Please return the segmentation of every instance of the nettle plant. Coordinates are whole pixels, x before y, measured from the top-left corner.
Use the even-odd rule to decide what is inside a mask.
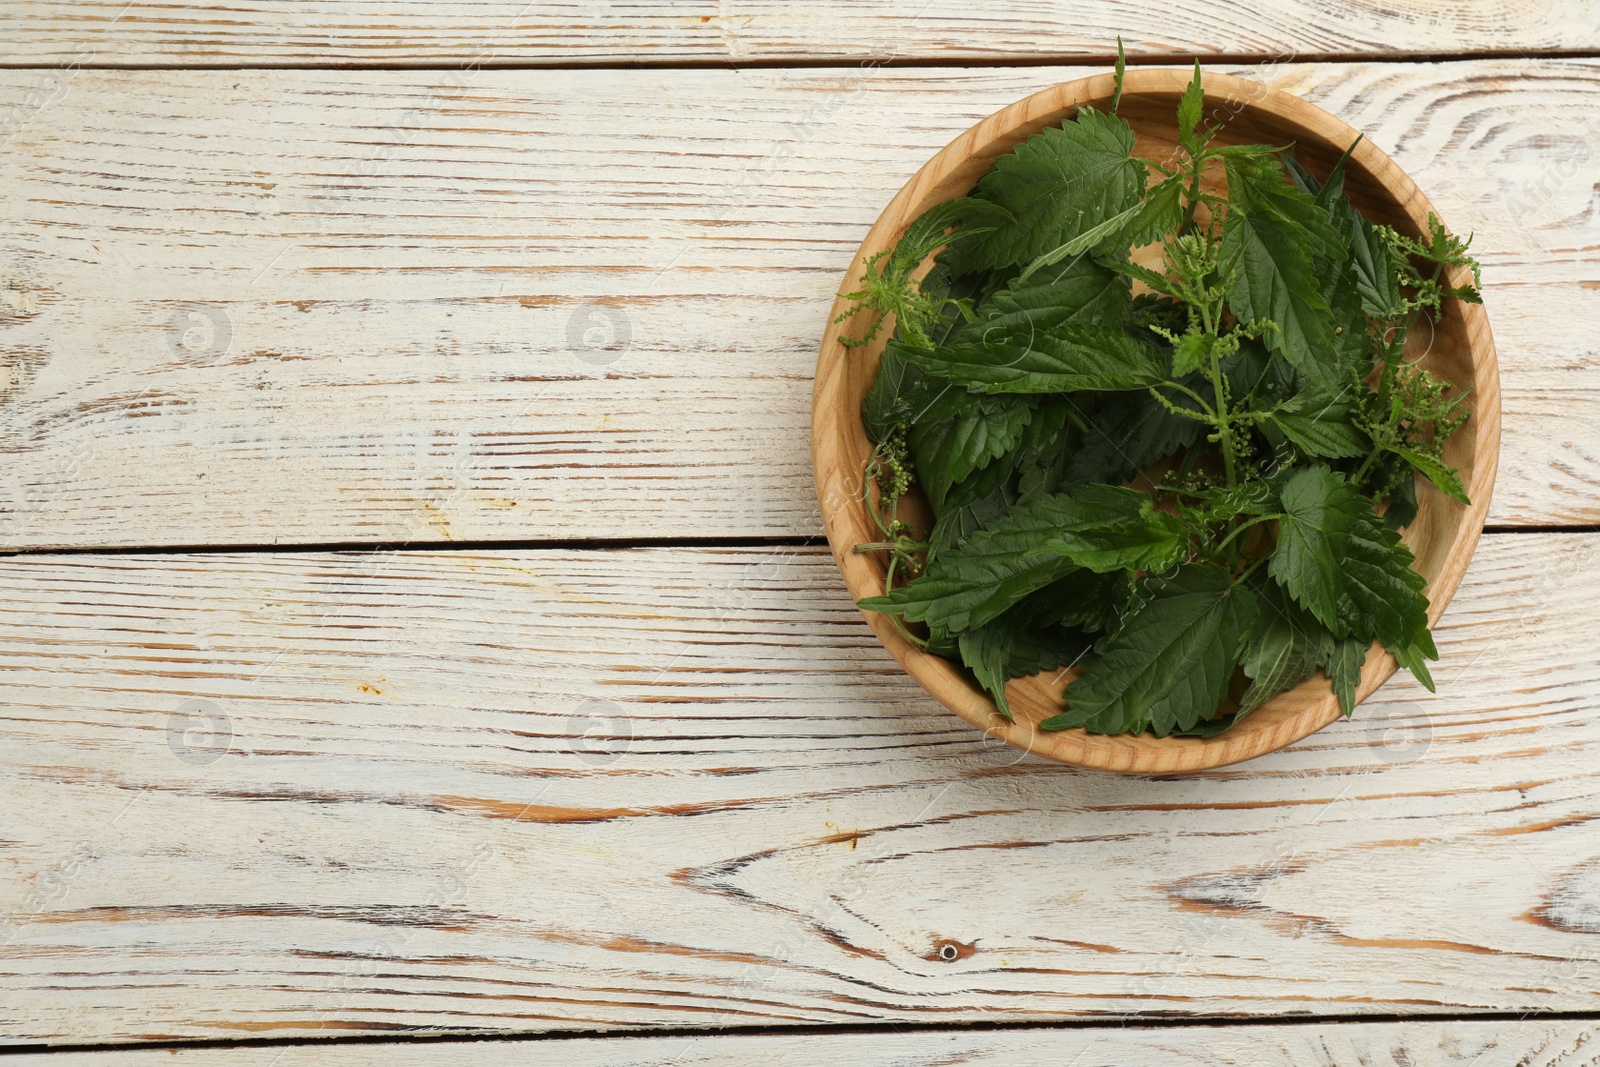
[[[863,476],[882,539],[855,549],[887,554],[886,592],[859,605],[891,616],[916,645],[965,664],[1009,720],[1006,680],[1076,663],[1084,669],[1042,728],[1209,737],[1323,668],[1347,716],[1374,638],[1431,689],[1426,660],[1436,659],[1421,576],[1398,532],[1416,516],[1418,474],[1455,501],[1468,502],[1458,475],[1440,458],[1445,439],[1468,418],[1460,395],[1403,355],[1412,326],[1450,300],[1479,301],[1477,287],[1446,285],[1446,268],[1478,265],[1435,218],[1422,241],[1368,221],[1342,194],[1347,153],[1320,183],[1284,147],[1215,144],[1216,129],[1203,129],[1199,67],[1178,108],[1179,150],[1169,167],[1134,156],[1135,133],[1117,113],[1123,75],[1121,59],[1109,114],[1088,107],[998,159],[968,197],[940,204],[915,221],[892,250],[872,257],[847,317],[870,316],[863,345],[893,316],[894,329],[861,412],[874,448]],[[923,530],[900,518],[899,502],[918,484],[935,519]]]

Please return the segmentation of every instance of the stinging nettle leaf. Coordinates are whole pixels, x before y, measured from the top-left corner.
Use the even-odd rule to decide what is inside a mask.
[[[1395,532],[1387,528],[1373,512],[1371,502],[1340,475],[1318,465],[1297,470],[1285,480],[1280,493],[1283,510],[1278,544],[1269,564],[1269,573],[1299,602],[1340,638],[1369,639],[1375,635],[1391,650],[1413,647],[1433,653],[1427,618],[1428,601],[1422,592],[1426,580],[1412,568],[1414,558]]]
[[[1357,291],[1360,296],[1364,312],[1380,322],[1395,321],[1406,312],[1400,286],[1399,268],[1382,233],[1352,208],[1348,214],[1346,232]]]
[[[1288,183],[1280,160],[1271,156],[1243,156],[1227,159],[1226,166],[1229,182],[1230,210],[1241,210],[1249,214],[1271,216],[1279,223],[1291,229],[1303,243],[1309,255],[1315,260],[1343,262],[1349,257],[1344,236],[1330,218],[1327,209],[1304,191]]]
[[[1119,34],[1117,40],[1117,54],[1114,66],[1114,89],[1109,111],[1114,117],[1118,111],[1124,87],[1126,60],[1123,42]]]
[[[1085,256],[1066,263],[1044,269],[1025,280],[1020,276],[995,294],[976,311],[974,321],[965,325],[951,340],[982,344],[984,336],[1019,335],[1052,329],[1067,323],[1106,327],[1121,325],[1127,317],[1131,301],[1131,290],[1126,277]]]
[[[1451,499],[1465,505],[1470,505],[1470,501],[1456,472],[1437,457],[1407,447],[1391,446],[1388,450],[1397,455],[1430,481]]]
[[[998,711],[1009,721],[1013,719],[1004,685],[1010,679],[1030,676],[1071,663],[1088,647],[1089,642],[1079,633],[1054,625],[1042,625],[1028,603],[1054,590],[1053,586],[1039,591],[998,618],[977,629],[964,632],[958,638],[959,654],[979,683],[994,699]]]
[[[1026,281],[1037,271],[1072,257],[1080,257],[1095,248],[1108,253],[1119,252],[1153,242],[1178,227],[1182,218],[1181,192],[1183,187],[1181,175],[1174,175],[1152,186],[1141,201],[1033,260],[1020,272],[1019,281]]]
[[[877,373],[863,400],[862,417],[869,438],[875,442],[881,441],[897,423],[905,419],[908,412],[904,400],[921,375],[921,370],[891,351],[884,351]]]
[[[1240,699],[1238,715],[1248,714],[1274,697],[1306,680],[1327,661],[1334,648],[1333,636],[1320,622],[1268,585],[1260,593],[1260,610],[1256,627],[1240,658],[1241,668],[1253,682]]]
[[[1123,570],[1163,570],[1177,562],[1186,549],[1181,521],[1175,516],[1155,509],[1151,496],[1140,491],[1109,485],[1088,485],[1069,493],[1044,496],[1019,507],[1013,514],[1024,511],[1051,525],[1057,550],[1080,566],[1099,573]]]
[[[963,224],[974,215],[988,213],[990,208],[965,198],[942,202],[927,210],[909,225],[897,244],[891,257],[893,266],[905,272],[912,271],[939,248],[954,240],[969,240],[990,230],[993,225]],[[954,226],[962,226],[953,236],[947,232]]]
[[[1083,107],[1076,118],[1057,128],[1046,129],[999,158],[974,189],[973,198],[994,204],[1008,217],[986,233],[952,246],[945,255],[955,273],[1025,264],[1135,205],[1146,185],[1147,171],[1144,162],[1132,158],[1135,135],[1126,121]]]
[[[1172,376],[1176,378],[1182,378],[1210,364],[1212,350],[1216,339],[1214,335],[1199,333],[1187,333],[1180,337],[1173,353]]]
[[[1338,700],[1344,717],[1349,717],[1354,710],[1356,695],[1369,646],[1368,642],[1353,638],[1348,638],[1334,643],[1323,665],[1332,682],[1332,689]]]
[[[1410,671],[1417,680],[1431,692],[1436,692],[1436,687],[1426,663],[1426,659],[1431,653],[1436,659],[1436,653],[1417,645],[1405,645],[1388,649],[1396,658],[1398,665]]]
[[[960,545],[1008,512],[1011,502],[1003,488],[996,488],[969,499],[963,487],[956,487],[962,494],[962,503],[946,502],[946,510],[940,513],[928,539],[929,549],[925,561],[930,565],[942,554]]]
[[[1032,416],[1033,410],[1028,403],[1009,396],[983,396],[962,405],[954,416],[936,421],[920,422],[912,426],[907,438],[916,466],[919,481],[936,513],[943,511],[946,496],[951,487],[1010,450],[1020,439]]]
[[[1195,132],[1203,112],[1203,96],[1202,75],[1198,58],[1194,64],[1193,76],[1180,100],[1177,115],[1180,143],[1184,147],[1192,150],[1198,147]]]
[[[1099,483],[1116,484],[1130,479],[1152,464],[1198,442],[1205,428],[1199,421],[1170,411],[1146,393],[1131,392],[1115,395],[1101,402],[1079,448],[1066,464],[1063,477],[1068,485]],[[1173,392],[1170,399],[1183,400]]]
[[[1223,223],[1222,262],[1234,280],[1228,295],[1229,307],[1240,320],[1271,322],[1266,334],[1267,344],[1315,384],[1331,390],[1340,385],[1340,368],[1334,354],[1334,333],[1328,309],[1317,286],[1308,245],[1302,235],[1269,212],[1255,213],[1233,209]]]
[[[1327,458],[1349,458],[1368,455],[1372,447],[1371,439],[1353,424],[1352,417],[1354,406],[1348,395],[1348,388],[1337,394],[1329,394],[1315,387],[1290,399],[1272,416],[1274,424],[1307,456]]]
[[[1040,724],[1046,730],[1080,727],[1094,733],[1154,732],[1159,737],[1194,728],[1197,723],[1217,716],[1243,642],[1254,624],[1257,608],[1256,596],[1245,584],[1234,584],[1225,569],[1212,564],[1192,564],[1181,567],[1172,579],[1147,578],[1150,597],[1114,635],[1098,643],[1082,677],[1069,684],[1065,696],[1068,709]]]
[[[966,540],[939,553],[922,576],[883,595],[857,601],[860,609],[901,615],[906,621],[920,621],[954,634],[985,625],[1027,595],[1047,585],[1076,567],[1050,544],[1050,531],[1033,522],[1008,523],[1009,515],[998,520],[993,528],[972,534]]]
[[[1416,493],[1416,478],[1412,477],[1402,477],[1398,484],[1390,491],[1387,507],[1383,515],[1384,523],[1388,528],[1398,531],[1409,525],[1415,519],[1418,508]]]
[[[1178,228],[1182,220],[1182,208],[1181,195],[1183,187],[1182,176],[1176,174],[1150,187],[1138,209],[1117,233],[1117,242],[1120,246],[1136,248],[1156,241]]]
[[[1164,356],[1155,346],[1143,344],[1122,328],[1063,323],[1049,333],[1033,330],[1027,322],[990,325],[981,341],[960,340],[947,347],[931,351],[906,350],[905,355],[936,377],[996,393],[1050,393],[1089,390],[1128,390],[1158,384],[1165,380]]]
[[[1184,550],[1182,525],[1175,516],[1155,510],[1149,495],[1120,487],[1088,486],[1073,493],[1044,496],[1019,505],[987,528],[940,552],[920,578],[882,595],[857,602],[862,609],[898,614],[909,621],[923,621],[955,634],[986,624],[1027,595],[1081,567],[1097,572],[1170,568]]]
[[[1014,720],[1005,691],[1005,686],[1010,677],[1010,657],[1016,641],[1027,636],[1026,631],[1016,631],[1005,625],[1003,617],[982,627],[962,633],[958,639],[959,653],[963,662],[973,673],[980,686],[991,695],[1000,714],[1009,721]]]

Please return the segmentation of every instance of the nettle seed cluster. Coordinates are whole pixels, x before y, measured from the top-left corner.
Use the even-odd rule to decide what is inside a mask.
[[[998,159],[969,196],[936,206],[913,223],[893,250],[872,257],[846,318],[865,316],[864,345],[892,315],[895,324],[861,414],[875,447],[863,474],[882,539],[856,548],[887,555],[886,593],[859,601],[862,608],[891,615],[916,644],[966,665],[1008,719],[1006,680],[1076,663],[1084,669],[1042,728],[1208,737],[1322,669],[1349,715],[1367,650],[1375,639],[1432,689],[1426,660],[1436,658],[1423,582],[1398,532],[1416,516],[1418,476],[1456,502],[1468,502],[1458,475],[1441,458],[1444,441],[1469,417],[1460,394],[1403,355],[1412,327],[1451,300],[1479,301],[1476,284],[1450,285],[1450,267],[1478,268],[1463,243],[1432,218],[1426,239],[1414,239],[1367,220],[1343,194],[1346,156],[1318,181],[1283,146],[1223,145],[1200,122],[1204,104],[1199,69],[1177,108],[1180,148],[1171,168],[1134,156],[1134,131],[1117,113],[1123,73],[1119,57],[1116,95],[1106,114],[1088,107]],[[899,516],[898,504],[916,482],[936,519],[923,531]]]

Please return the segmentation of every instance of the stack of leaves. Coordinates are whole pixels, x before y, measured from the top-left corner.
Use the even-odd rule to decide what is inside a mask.
[[[884,537],[856,551],[888,553],[886,594],[861,600],[861,608],[889,614],[919,646],[964,663],[1009,719],[1006,680],[1077,663],[1083,670],[1044,729],[1210,736],[1322,668],[1349,715],[1367,650],[1376,639],[1431,689],[1426,659],[1436,658],[1421,577],[1398,533],[1417,513],[1417,475],[1466,504],[1460,479],[1440,458],[1445,439],[1467,419],[1460,396],[1402,354],[1413,326],[1449,299],[1478,301],[1476,287],[1447,285],[1446,268],[1477,265],[1436,219],[1422,241],[1368,221],[1343,195],[1346,156],[1319,182],[1283,147],[1217,144],[1217,129],[1205,129],[1199,68],[1178,109],[1179,150],[1169,167],[1134,156],[1134,131],[1117,114],[1121,61],[1109,114],[1088,108],[1001,156],[968,197],[938,205],[912,224],[893,250],[873,257],[849,315],[871,316],[863,345],[892,314],[895,325],[861,414],[876,447],[867,465],[868,498]],[[899,518],[899,498],[918,484],[936,520],[924,531]]]

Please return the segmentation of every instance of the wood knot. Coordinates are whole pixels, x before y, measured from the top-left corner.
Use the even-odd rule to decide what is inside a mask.
[[[963,943],[949,939],[941,939],[934,942],[933,950],[927,958],[941,962],[954,962],[971,957],[976,953],[975,942]]]
[[[41,305],[51,294],[38,288],[21,273],[0,267],[0,323],[20,322],[37,314],[41,309]]]

